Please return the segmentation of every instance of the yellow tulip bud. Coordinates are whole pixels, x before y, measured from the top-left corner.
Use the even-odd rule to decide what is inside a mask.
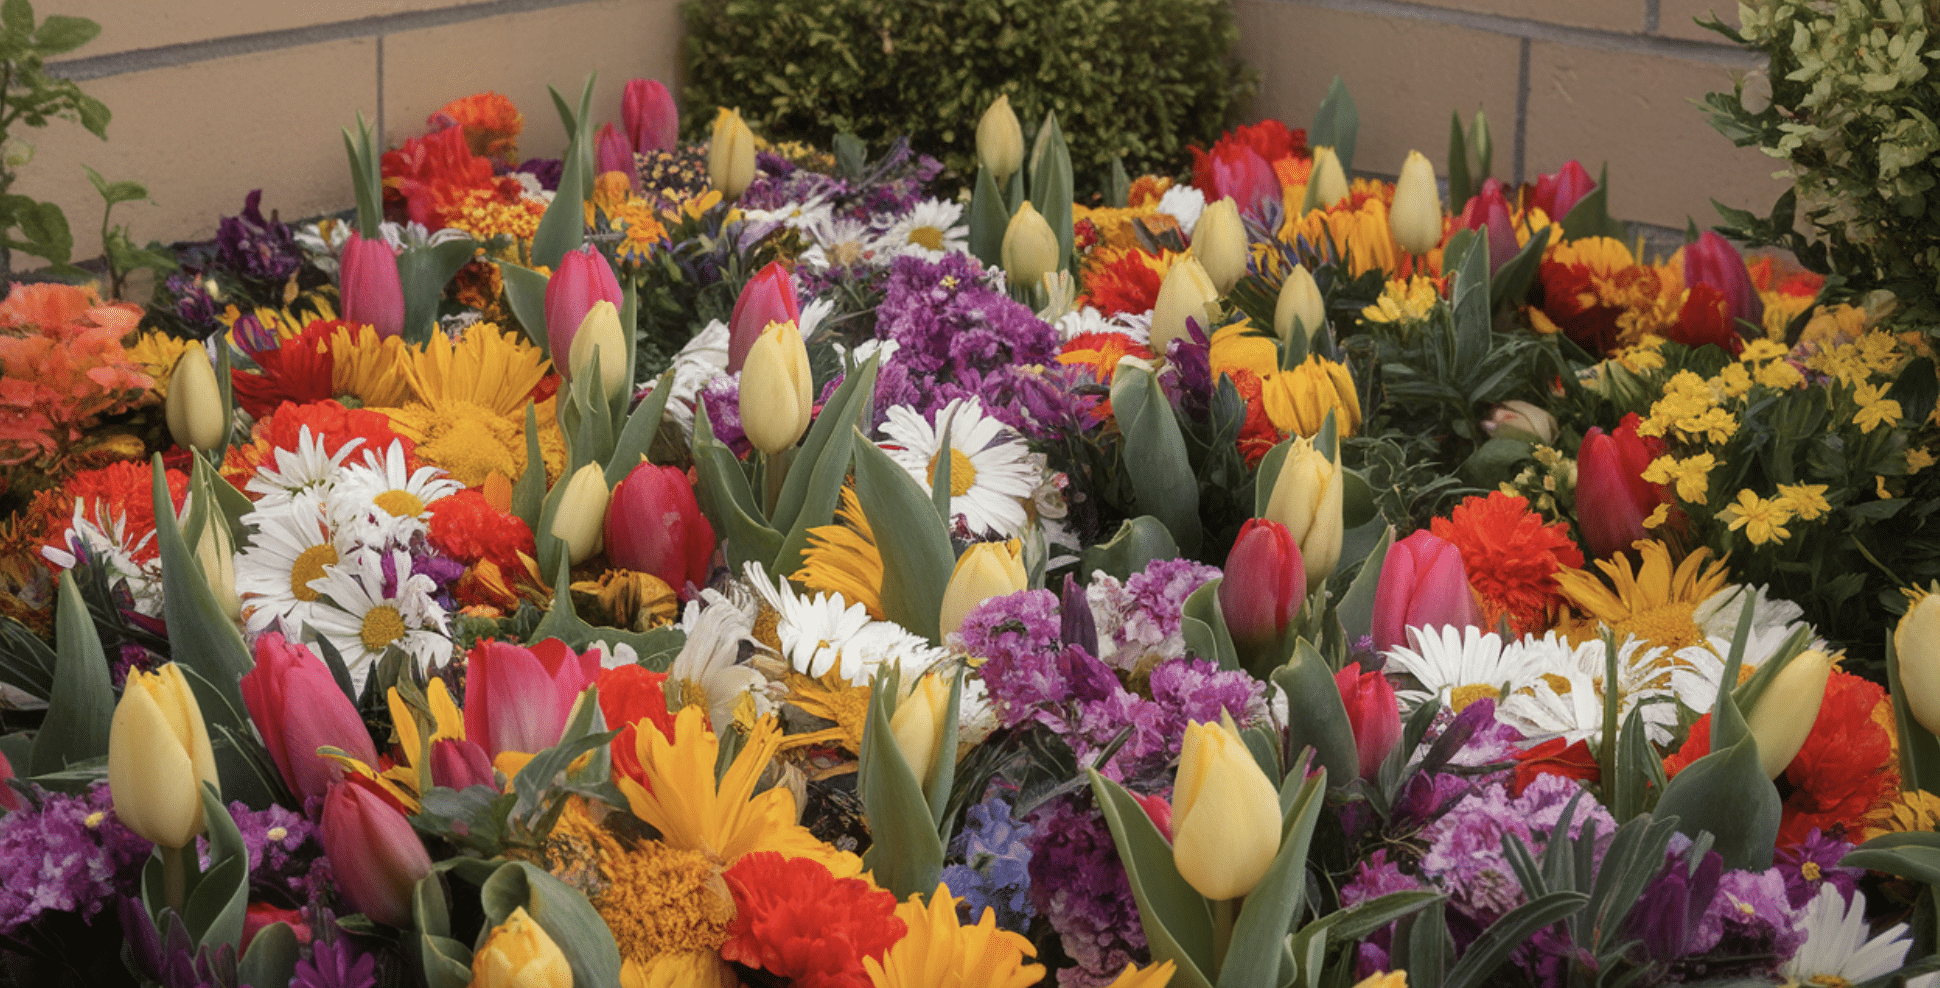
[[[1314,149],[1309,181],[1314,189],[1313,204],[1315,208],[1327,208],[1348,198],[1350,187],[1341,164],[1332,146]]]
[[[946,742],[941,735],[946,717],[951,690],[950,683],[936,672],[924,674],[909,694],[901,699],[892,717],[890,726],[900,752],[921,786],[927,788],[933,775],[932,769],[937,748]]]
[[[624,333],[617,308],[605,299],[593,304],[575,332],[568,357],[568,379],[577,378],[590,364],[594,354],[599,353],[602,387],[610,398],[619,398],[631,381],[631,368],[627,366]]]
[[[205,782],[220,786],[210,742],[200,709],[179,666],[169,662],[154,672],[131,671],[111,722],[108,774],[114,808],[122,823],[156,845],[173,848],[187,847],[204,829],[201,785]]]
[[[1425,254],[1440,244],[1443,225],[1441,203],[1433,167],[1429,160],[1418,151],[1410,151],[1397,181],[1389,215],[1390,232],[1396,243],[1411,254]]]
[[[181,356],[171,374],[165,405],[165,416],[170,435],[178,445],[214,452],[222,441],[226,412],[220,389],[207,353],[200,346],[192,347]]]
[[[589,463],[577,470],[568,481],[551,523],[551,534],[566,544],[570,563],[577,565],[600,550],[610,491],[605,482],[603,467],[597,463]]]
[[[521,907],[516,907],[503,923],[492,931],[474,958],[472,988],[573,988],[574,980],[569,962],[559,947],[536,921]]]
[[[976,132],[976,151],[979,164],[988,169],[999,186],[1021,167],[1023,155],[1021,125],[1006,95],[1000,95],[993,101],[980,118]]]
[[[1746,718],[1748,728],[1757,741],[1762,767],[1768,777],[1776,779],[1800,752],[1819,713],[1832,669],[1832,659],[1823,651],[1809,650],[1796,656],[1772,679]]]
[[[1236,204],[1230,196],[1206,206],[1194,228],[1191,243],[1191,255],[1198,259],[1221,295],[1229,291],[1246,272],[1249,257],[1248,238]]]
[[[1220,724],[1191,722],[1186,727],[1172,801],[1173,861],[1182,878],[1208,899],[1225,900],[1243,897],[1262,879],[1279,851],[1282,819],[1277,792],[1226,715]]]
[[[730,201],[738,199],[752,182],[755,170],[754,136],[737,110],[721,108],[714,123],[709,147],[707,169],[711,185]]]
[[[1060,248],[1056,234],[1030,202],[1026,201],[1021,205],[1008,224],[1001,246],[1001,259],[1004,271],[1011,284],[1017,286],[1037,285],[1045,274],[1058,270]]]
[[[771,456],[794,446],[808,428],[812,413],[813,382],[804,342],[794,322],[771,322],[752,345],[742,371],[739,389],[739,406],[743,428],[752,446]]]
[[[1005,542],[985,542],[972,545],[957,560],[941,604],[939,620],[940,633],[947,635],[958,630],[969,612],[990,598],[1014,593],[1028,588],[1028,578],[1021,556],[1021,542],[1014,539]]]
[[[1905,700],[1915,720],[1930,733],[1940,734],[1940,594],[1928,594],[1912,606],[1896,627],[1894,637],[1900,686]]]
[[[1273,326],[1275,334],[1283,341],[1291,339],[1296,324],[1306,333],[1310,342],[1325,324],[1325,309],[1322,294],[1312,275],[1303,265],[1295,264],[1284,279],[1276,303]]]
[[[232,621],[240,619],[240,602],[235,583],[234,552],[232,539],[226,522],[219,510],[212,510],[199,539],[196,549],[197,558],[219,605]]]
[[[1278,522],[1285,527],[1300,547],[1309,587],[1318,587],[1338,566],[1343,536],[1344,484],[1340,466],[1316,448],[1312,438],[1298,437],[1293,440],[1276,481],[1263,517]]]
[[[1559,433],[1559,426],[1554,416],[1541,407],[1522,400],[1509,400],[1498,405],[1481,425],[1485,432],[1542,444],[1554,443]]]
[[[1342,435],[1353,435],[1361,422],[1361,411],[1353,379],[1343,364],[1310,354],[1303,363],[1292,369],[1269,374],[1262,380],[1262,402],[1270,420],[1276,428],[1302,436],[1315,436],[1323,426],[1326,412],[1335,411],[1336,424]]]
[[[1187,337],[1187,319],[1195,320],[1209,338],[1212,324],[1220,316],[1219,291],[1199,259],[1189,256],[1174,262],[1163,280],[1153,310],[1150,337],[1152,350],[1156,355],[1163,356],[1172,340]]]

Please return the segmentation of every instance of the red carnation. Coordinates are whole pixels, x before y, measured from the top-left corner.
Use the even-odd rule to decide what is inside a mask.
[[[907,931],[906,923],[895,915],[896,897],[860,878],[835,878],[821,862],[805,858],[785,858],[775,851],[746,854],[723,874],[733,896],[736,912],[720,955],[730,961],[765,970],[788,980],[796,988],[870,988],[862,963],[863,957],[881,958]]]

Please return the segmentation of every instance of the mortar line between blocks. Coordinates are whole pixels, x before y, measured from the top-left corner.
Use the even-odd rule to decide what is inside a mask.
[[[1620,53],[1666,57],[1737,67],[1755,66],[1756,56],[1729,44],[1557,24],[1534,19],[1440,7],[1401,0],[1257,0],[1267,2],[1437,24],[1555,44]],[[1658,0],[1649,0],[1648,18],[1655,12]]]

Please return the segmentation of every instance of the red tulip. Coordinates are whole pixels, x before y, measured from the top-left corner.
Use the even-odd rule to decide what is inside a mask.
[[[1376,779],[1383,762],[1401,737],[1401,726],[1398,705],[1393,688],[1385,675],[1379,671],[1361,672],[1358,661],[1341,670],[1335,677],[1356,741],[1360,776],[1365,779]]]
[[[1571,159],[1554,175],[1547,174],[1539,176],[1532,197],[1532,204],[1543,211],[1552,221],[1560,222],[1577,203],[1595,189],[1597,183],[1577,160]]]
[[[730,321],[729,373],[739,373],[756,339],[771,322],[800,322],[800,306],[788,272],[779,262],[771,262],[747,282],[736,301]]]
[[[638,756],[638,727],[643,721],[658,730],[670,742],[674,740],[675,718],[669,708],[664,686],[669,675],[651,671],[639,665],[625,665],[603,671],[597,681],[601,712],[608,728],[621,731],[610,745],[614,776],[629,778],[651,790]]]
[[[404,814],[354,777],[331,786],[325,799],[321,823],[321,842],[332,867],[335,885],[352,907],[374,920],[394,927],[409,928],[412,922],[412,898],[414,885],[431,871],[432,860]]]
[[[15,773],[4,752],[0,752],[0,811],[12,812],[22,810],[25,805],[19,793],[10,786],[8,781],[15,777]]]
[[[612,492],[605,518],[605,545],[609,561],[617,567],[657,576],[676,590],[690,584],[703,587],[707,581],[716,547],[715,533],[698,506],[692,485],[683,470],[643,462],[616,485]]]
[[[640,180],[639,171],[635,163],[632,150],[625,138],[609,123],[602,125],[597,134],[595,151],[596,169],[597,173],[619,172],[627,176],[630,189],[637,194],[640,190]]]
[[[1726,315],[1732,320],[1741,320],[1757,325],[1761,325],[1764,306],[1751,278],[1743,257],[1725,238],[1713,231],[1706,230],[1695,242],[1686,245],[1683,252],[1683,276],[1687,289],[1708,286],[1716,290],[1724,299]]]
[[[1669,487],[1643,481],[1642,474],[1665,449],[1661,438],[1637,436],[1638,414],[1628,414],[1614,432],[1606,435],[1600,427],[1588,429],[1577,456],[1576,511],[1583,536],[1594,557],[1605,558],[1628,550],[1635,541],[1649,537],[1644,522],[1660,504],[1671,503]]]
[[[1381,653],[1406,642],[1407,627],[1481,626],[1483,621],[1458,548],[1423,528],[1389,548],[1377,586],[1372,619],[1372,634],[1375,650]]]
[[[1307,590],[1305,567],[1298,544],[1282,524],[1268,519],[1250,519],[1243,525],[1226,562],[1224,578],[1218,589],[1219,606],[1234,642],[1244,646],[1265,646],[1279,639],[1303,606]]]
[[[575,700],[600,674],[600,653],[591,649],[582,657],[560,640],[548,638],[528,648],[505,642],[483,640],[469,652],[464,713],[466,736],[493,758],[505,752],[537,753],[555,745],[561,737]]]
[[[496,780],[490,759],[479,745],[469,740],[442,738],[432,742],[430,749],[430,768],[433,785],[454,789],[464,789],[474,785],[496,785]]]
[[[1477,230],[1486,228],[1489,242],[1491,272],[1493,273],[1515,256],[1519,249],[1510,208],[1504,194],[1504,188],[1501,181],[1491,178],[1485,180],[1480,191],[1465,204],[1459,218],[1459,225],[1466,229]]]
[[[623,90],[622,117],[632,149],[637,154],[646,154],[658,151],[673,151],[677,146],[679,117],[677,107],[667,88],[657,80],[635,79],[628,82]]]
[[[353,231],[341,257],[340,292],[343,318],[349,323],[373,326],[380,337],[400,336],[404,328],[405,304],[396,255],[383,239],[366,240]]]
[[[1172,805],[1169,799],[1158,795],[1145,795],[1133,794],[1133,798],[1144,810],[1151,821],[1165,839],[1169,841],[1172,839]]]
[[[1279,200],[1282,196],[1281,184],[1270,162],[1253,148],[1237,142],[1227,142],[1215,147],[1211,155],[1211,188],[1203,190],[1209,203],[1231,196],[1244,214],[1257,215],[1262,202]]]
[[[545,300],[546,324],[550,354],[556,368],[563,368],[571,352],[571,343],[581,323],[597,301],[607,301],[617,309],[623,308],[623,295],[612,267],[603,256],[589,247],[566,253],[548,281]]]
[[[330,785],[343,775],[341,766],[316,754],[319,747],[334,746],[370,766],[378,763],[375,748],[360,716],[323,662],[305,645],[287,642],[279,632],[267,632],[256,640],[254,667],[240,679],[239,687],[246,707],[285,782],[303,803],[323,799]]]
[[[290,926],[299,944],[306,945],[312,941],[312,933],[300,910],[279,908],[264,902],[252,902],[246,907],[242,937],[238,950],[238,954],[246,954],[256,935],[265,928],[279,922]]]

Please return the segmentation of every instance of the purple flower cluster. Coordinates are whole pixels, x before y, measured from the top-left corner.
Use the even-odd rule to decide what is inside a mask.
[[[1539,776],[1518,797],[1511,797],[1503,784],[1493,784],[1472,792],[1421,834],[1429,848],[1420,861],[1423,874],[1449,893],[1451,904],[1485,927],[1524,901],[1524,892],[1503,855],[1503,841],[1506,836],[1518,837],[1536,856],[1540,856],[1566,805],[1581,793],[1571,820],[1569,837],[1577,837],[1584,826],[1594,821],[1598,831],[1597,858],[1601,855],[1616,827],[1612,816],[1573,780],[1547,774]]]
[[[302,814],[274,804],[262,811],[251,810],[242,802],[233,802],[228,807],[249,854],[249,868],[253,898],[268,897],[293,904],[309,902],[317,888],[315,866],[322,856],[315,825]],[[207,858],[207,840],[199,838],[198,847],[206,868]]]
[[[93,785],[84,795],[46,794],[37,809],[24,809],[0,817],[0,861],[7,862],[7,880],[0,884],[0,935],[9,934],[47,912],[76,912],[89,921],[117,896],[133,891],[153,845],[124,827],[115,815],[106,782]]]
[[[1059,933],[1064,950],[1078,966],[1059,971],[1059,984],[1068,988],[1096,988],[1110,983],[1130,963],[1144,960],[1146,941],[1138,918],[1136,902],[1107,824],[1099,812],[1073,797],[1058,798],[1032,813],[1029,845],[1030,894],[1035,907]]]
[[[969,809],[964,826],[951,842],[951,853],[965,862],[945,867],[942,878],[953,894],[964,898],[962,907],[967,922],[976,922],[986,908],[996,910],[996,925],[1022,934],[1035,914],[1030,894],[1031,827],[1012,818],[1010,805],[994,794]]]
[[[1185,599],[1205,583],[1221,574],[1218,568],[1184,559],[1154,561],[1148,568],[1121,583],[1109,575],[1096,575],[1087,590],[1087,597],[1096,620],[1100,657],[1114,668],[1130,673],[1164,660],[1183,656],[1185,647],[1180,633]]]
[[[259,208],[263,190],[257,189],[248,193],[242,214],[222,218],[216,237],[217,259],[224,268],[246,281],[265,287],[280,285],[301,267],[305,258],[290,229],[273,213],[266,221]]]
[[[1825,834],[1818,828],[1813,828],[1803,843],[1778,848],[1775,867],[1783,876],[1790,905],[1801,910],[1817,897],[1820,887],[1828,883],[1833,884],[1848,903],[1860,879],[1865,875],[1865,869],[1842,867],[1838,863],[1855,847],[1851,843]]]

